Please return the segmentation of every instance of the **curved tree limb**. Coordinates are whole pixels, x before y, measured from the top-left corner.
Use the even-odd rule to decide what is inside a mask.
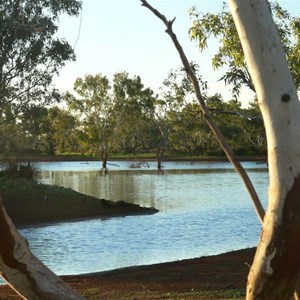
[[[32,254],[28,246],[27,240],[22,236],[20,234],[7,214],[5,210],[0,195],[0,274],[4,279],[19,295],[25,299],[36,300],[62,300],[66,299],[75,300],[83,300],[84,298],[68,286],[39,260]]]
[[[203,115],[207,122],[210,128],[216,137],[227,157],[234,167],[235,170],[241,178],[250,196],[259,218],[262,224],[264,217],[264,210],[262,205],[257,194],[253,185],[249,177],[244,169],[236,157],[220,130],[217,126],[212,117],[206,105],[200,89],[199,83],[187,58],[182,47],[173,31],[172,26],[175,20],[168,21],[166,17],[157,10],[150,5],[146,0],[139,0],[142,2],[142,6],[146,7],[164,23],[166,27],[166,33],[170,36],[179,55],[186,72],[193,85],[194,91],[197,99],[200,105]]]

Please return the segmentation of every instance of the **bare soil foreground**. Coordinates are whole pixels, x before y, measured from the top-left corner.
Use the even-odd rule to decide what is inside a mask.
[[[204,299],[208,300],[217,299],[243,299],[245,294],[246,278],[254,256],[255,249],[251,248],[218,255],[167,263],[145,266],[127,268],[105,272],[74,276],[63,276],[63,280],[88,299],[109,299],[113,300],[120,299],[136,300],[159,299]],[[0,286],[0,299],[5,300],[22,299],[16,293],[7,286]]]

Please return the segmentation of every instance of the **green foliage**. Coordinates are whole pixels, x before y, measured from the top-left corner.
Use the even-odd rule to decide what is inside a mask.
[[[174,149],[180,152],[185,152],[190,155],[202,155],[206,154],[209,148],[211,148],[212,135],[208,126],[202,115],[199,104],[195,103],[187,103],[181,111],[177,113],[172,113],[172,123],[174,124],[171,132],[170,137]]]
[[[50,87],[52,78],[67,61],[76,59],[73,50],[67,42],[56,37],[58,19],[61,14],[77,15],[81,6],[80,0],[60,1],[45,1],[19,0],[0,3],[0,33],[2,37],[0,55],[0,151],[5,152],[30,149],[41,150],[50,154],[68,152],[79,152],[100,156],[105,160],[109,154],[118,153],[131,153],[130,154],[155,152],[159,158],[167,151],[192,155],[200,155],[223,154],[208,127],[194,98],[193,88],[183,69],[172,70],[164,82],[159,94],[155,95],[151,89],[144,87],[140,76],[130,77],[127,72],[115,73],[112,81],[102,74],[88,75],[77,79],[74,84],[74,94],[66,93],[63,100],[67,103],[68,110],[57,107],[46,107],[45,103],[60,99],[60,95]],[[201,50],[205,50],[211,37],[219,39],[220,47],[213,59],[213,65],[217,70],[228,65],[228,70],[222,77],[225,82],[234,86],[233,92],[237,95],[242,85],[253,88],[231,16],[224,4],[223,11],[219,14],[200,14],[194,7],[190,12],[193,22],[190,32],[191,39],[196,40]],[[220,95],[207,96],[207,84],[199,74],[199,65],[191,63],[192,67],[198,78],[208,105],[217,123],[237,153],[264,153],[266,146],[262,121],[257,106],[253,103],[248,109],[242,109],[240,103],[236,101],[224,102]],[[295,78],[300,80],[300,64],[299,45],[300,21],[281,8],[277,3],[272,3],[272,9],[276,17],[292,69]]]
[[[100,74],[94,75],[87,75],[83,78],[79,78],[75,81],[74,88],[76,96],[67,93],[66,98],[70,111],[79,119],[82,126],[78,129],[81,131],[79,137],[82,151],[101,156],[104,161],[107,157],[107,154],[117,150],[120,144],[128,148],[134,148],[133,151],[136,151],[137,138],[140,134],[141,126],[143,123],[146,110],[153,106],[152,93],[151,89],[145,89],[139,76],[130,78],[128,73],[125,72],[115,73],[112,86],[108,79]]]
[[[241,155],[248,154],[264,154],[266,149],[266,141],[263,123],[259,109],[253,102],[248,109],[242,109],[240,102],[233,100],[226,102],[222,99],[221,95],[217,94],[211,97],[206,96],[206,103],[216,123],[231,146],[236,154]],[[170,139],[173,149],[181,153],[187,153],[191,156],[196,155],[223,155],[223,152],[207,124],[202,114],[198,103],[187,103],[182,109],[171,114],[171,118],[173,125],[170,135]]]
[[[44,128],[42,137],[40,143],[46,146],[48,154],[52,154],[71,151],[77,148],[76,125],[76,121],[75,117],[71,115],[66,111],[54,106],[48,110],[48,114],[44,121]]]
[[[210,13],[202,14],[194,7],[189,11],[192,22],[189,32],[191,40],[196,41],[199,47],[200,51],[204,51],[208,46],[209,39],[217,39],[219,43],[219,47],[212,59],[212,65],[216,70],[220,70],[221,68],[226,66],[227,70],[221,78],[227,84],[233,84],[232,92],[234,96],[238,96],[242,86],[246,86],[255,92],[251,78],[246,65],[240,41],[231,15],[226,4],[224,4],[222,11],[216,14]],[[300,88],[300,57],[299,53],[300,49],[300,18],[294,17],[280,6],[277,1],[269,3],[276,22],[287,57],[296,86]]]
[[[52,78],[59,70],[64,65],[66,60],[74,60],[75,56],[72,47],[65,41],[56,37],[58,19],[61,14],[66,13],[70,15],[77,15],[81,6],[81,2],[76,0],[64,1],[24,0],[8,1],[2,1],[0,5],[0,66],[0,110],[3,119],[3,113],[12,112],[15,114],[26,109],[29,103],[39,103],[43,100],[48,102],[58,98],[58,91],[50,88]]]
[[[110,93],[111,87],[108,78],[99,74],[95,75],[87,75],[83,78],[77,78],[74,84],[74,91],[78,94],[77,98],[69,93],[65,96],[70,110],[77,118],[81,123],[83,125],[79,136],[83,152],[89,150],[90,153],[100,154],[104,154],[108,145],[108,137],[112,134],[113,128],[113,121],[112,117],[113,109],[113,100]]]
[[[15,151],[20,149],[25,142],[26,144],[26,137],[25,137],[20,124],[13,123],[9,123],[0,125],[0,149],[1,153],[5,155],[12,151]]]
[[[21,116],[19,126],[22,131],[25,138],[24,145],[23,147],[29,147],[30,144],[32,149],[33,149],[51,154],[59,153],[68,151],[77,150],[77,139],[75,127],[76,121],[75,117],[71,115],[66,111],[56,106],[52,106],[50,109],[39,105],[33,105],[25,111]],[[22,143],[19,139],[19,148]]]
[[[34,169],[30,163],[25,163],[13,162],[9,162],[4,164],[3,164],[2,168],[0,172],[0,176],[1,178],[10,179],[15,179],[19,178],[28,179],[33,179]]]
[[[144,153],[156,153],[156,158],[161,159],[166,153],[187,154],[191,156],[197,156],[224,155],[220,147],[202,115],[200,107],[193,97],[193,92],[184,72],[180,69],[171,71],[162,88],[160,94],[154,96],[152,90],[144,87],[139,76],[129,77],[128,72],[115,73],[112,83],[102,74],[90,75],[77,79],[74,86],[74,95],[67,93],[64,97],[69,110],[56,107],[47,108],[33,104],[11,128],[6,134],[16,133],[11,143],[19,144],[19,149],[25,149],[25,145],[30,145],[37,150],[53,154],[68,152],[80,153],[100,157],[105,161],[109,155],[120,153],[134,155]],[[266,142],[263,122],[256,102],[250,103],[249,108],[242,108],[240,102],[235,100],[224,101],[220,95],[205,96],[206,103],[217,124],[237,155],[266,154]]]
[[[60,14],[78,15],[82,3],[78,0],[60,1],[53,0],[49,1],[41,0],[9,0],[1,1],[0,8],[0,120],[0,151],[5,153],[16,150],[26,150],[30,144],[36,144],[43,131],[43,119],[47,114],[47,110],[44,105],[60,99],[59,91],[51,87],[52,79],[64,65],[66,61],[75,59],[74,50],[64,39],[60,39],[56,36]]]

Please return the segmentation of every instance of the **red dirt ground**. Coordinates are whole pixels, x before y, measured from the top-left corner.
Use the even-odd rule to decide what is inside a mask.
[[[242,290],[245,288],[247,275],[254,256],[255,248],[251,248],[218,255],[167,263],[145,266],[127,268],[106,272],[74,276],[62,276],[63,280],[76,290],[89,299],[197,299],[222,299],[217,297],[211,298],[199,297],[197,292],[202,291],[210,291],[209,295],[214,291],[219,291]],[[0,286],[0,300],[11,300],[22,299],[16,293],[7,286]]]

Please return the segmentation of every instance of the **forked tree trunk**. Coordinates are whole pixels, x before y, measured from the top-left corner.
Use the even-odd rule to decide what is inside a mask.
[[[264,0],[229,0],[233,16],[245,54],[247,64],[254,83],[259,105],[264,119],[268,144],[269,181],[268,201],[268,207],[265,217],[260,241],[248,279],[247,299],[290,300],[296,284],[300,263],[300,129],[300,105],[295,87],[290,73],[277,29],[272,18],[268,2]]]
[[[58,277],[31,253],[27,242],[19,233],[6,213],[0,196],[0,274],[17,293],[25,299],[36,300],[64,300],[68,299],[72,300],[82,300],[85,299],[70,288]]]

